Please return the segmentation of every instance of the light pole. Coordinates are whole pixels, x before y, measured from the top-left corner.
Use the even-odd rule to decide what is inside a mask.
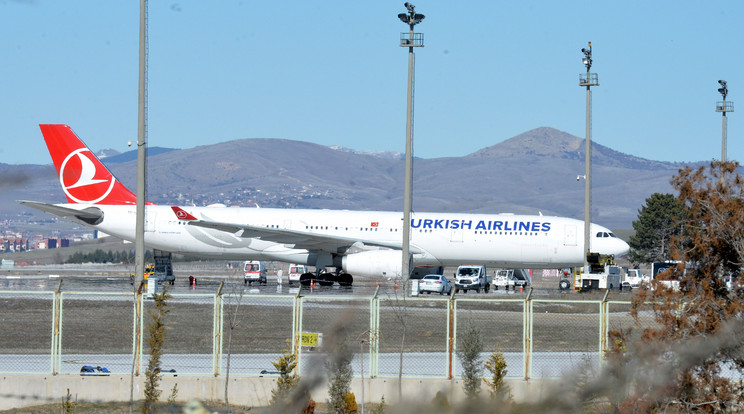
[[[726,147],[727,145],[727,121],[726,112],[733,112],[734,110],[733,102],[726,101],[727,93],[728,95],[727,82],[724,80],[719,80],[718,82],[721,87],[717,90],[723,96],[723,101],[717,102],[716,107],[716,112],[722,112],[722,150],[721,161],[726,163],[727,155],[726,157],[727,151]]]
[[[591,120],[591,86],[598,86],[598,74],[590,72],[592,64],[592,49],[591,42],[588,42],[589,49],[583,48],[581,50],[584,55],[583,62],[587,70],[585,74],[580,74],[580,79],[579,86],[586,86],[586,128],[585,151],[585,173],[584,236],[584,263],[585,269],[588,265],[588,255],[591,251],[590,239],[591,235],[590,231],[591,219]]]
[[[402,268],[401,275],[404,279],[407,287],[410,274],[410,238],[412,186],[412,138],[413,126],[412,122],[413,104],[413,80],[414,58],[413,47],[423,47],[423,33],[414,33],[414,26],[422,21],[426,17],[422,14],[415,13],[415,7],[413,4],[406,2],[407,13],[402,13],[398,14],[398,18],[404,23],[409,25],[409,33],[401,32],[400,43],[400,47],[408,47],[409,51],[408,68],[407,122],[406,129],[405,181],[404,186],[403,229],[402,252]]]

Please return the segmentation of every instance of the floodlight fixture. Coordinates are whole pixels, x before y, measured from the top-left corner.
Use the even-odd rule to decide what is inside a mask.
[[[408,13],[402,13],[398,14],[398,18],[404,23],[409,25],[411,28],[422,21],[425,17],[424,15],[419,13],[415,13],[415,5],[407,2],[403,5],[408,9]]]
[[[592,57],[591,42],[588,43],[589,48],[588,49],[584,48],[581,49],[582,53],[584,53],[584,57],[582,61],[585,66],[586,66],[588,72],[589,71],[590,71],[592,64]]]
[[[718,82],[721,86],[722,87],[718,89],[718,92],[722,95],[724,100],[725,100],[728,93],[727,84],[728,83],[724,80],[719,80]]]

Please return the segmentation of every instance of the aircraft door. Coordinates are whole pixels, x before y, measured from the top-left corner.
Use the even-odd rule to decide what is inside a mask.
[[[462,229],[452,229],[451,236],[451,242],[463,242],[463,233]]]
[[[291,229],[291,220],[284,220],[283,229],[287,229],[287,230]]]
[[[156,225],[156,212],[154,208],[146,207],[145,210],[145,232],[154,232]]]
[[[577,232],[576,225],[566,224],[564,230],[564,246],[577,246]]]

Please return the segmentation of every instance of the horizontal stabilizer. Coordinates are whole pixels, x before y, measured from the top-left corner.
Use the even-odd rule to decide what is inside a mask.
[[[88,207],[80,210],[62,206],[31,201],[18,201],[22,204],[69,220],[80,221],[86,224],[95,225],[100,223],[103,219],[103,213],[98,207]]]

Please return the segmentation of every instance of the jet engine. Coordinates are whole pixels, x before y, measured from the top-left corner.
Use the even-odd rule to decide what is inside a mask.
[[[345,272],[355,275],[359,275],[373,277],[400,277],[402,272],[402,252],[397,250],[375,250],[373,251],[366,251],[347,255],[342,257],[342,267]]]

